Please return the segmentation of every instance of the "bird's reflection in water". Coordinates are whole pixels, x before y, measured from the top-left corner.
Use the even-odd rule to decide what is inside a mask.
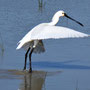
[[[48,72],[38,71],[33,71],[33,73],[29,74],[29,73],[24,75],[23,83],[21,84],[19,90],[41,90],[45,88],[44,84],[47,73]]]
[[[15,80],[15,79],[20,81],[21,83],[19,86],[18,90],[46,90],[45,85],[45,81],[46,77],[51,76],[58,74],[59,74],[63,71],[48,72],[42,71],[34,71],[31,73],[30,73],[27,71],[13,70],[8,70],[0,69],[0,80],[3,79],[7,81],[12,80],[13,83]]]
[[[47,76],[51,76],[61,73],[62,71],[51,72],[39,71],[33,71],[33,73],[26,73],[24,76],[24,78],[22,84],[20,86],[19,90],[46,90],[45,85],[45,80]]]

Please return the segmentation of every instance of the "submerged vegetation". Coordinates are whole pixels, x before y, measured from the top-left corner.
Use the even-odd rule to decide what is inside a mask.
[[[39,7],[41,7],[42,9],[43,5],[43,0],[38,0]]]
[[[78,79],[76,82],[76,90],[79,90],[78,85]]]
[[[0,32],[0,55],[2,59],[4,52],[4,45],[3,40]]]
[[[38,0],[38,6],[40,11],[42,11],[45,6],[45,2],[42,1],[44,0]]]

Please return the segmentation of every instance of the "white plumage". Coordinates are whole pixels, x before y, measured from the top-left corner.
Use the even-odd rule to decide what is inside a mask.
[[[19,41],[19,45],[18,45],[17,49],[19,49],[25,45],[23,44],[26,44],[27,42],[27,44],[34,40],[50,39],[54,39],[67,38],[74,38],[85,37],[89,36],[87,34],[76,31],[75,30],[64,27],[57,26],[53,26],[46,24],[48,23],[42,23],[44,24],[40,24],[38,25],[26,34],[22,39],[22,40]]]
[[[29,41],[33,40],[37,40],[48,39],[54,39],[67,38],[81,37],[89,36],[88,35],[74,30],[72,29],[67,28],[63,27],[55,26],[51,26],[43,24],[39,26],[41,26],[42,27],[37,29],[39,30],[36,30],[36,33],[35,30],[32,30],[31,32],[30,39],[28,38]]]

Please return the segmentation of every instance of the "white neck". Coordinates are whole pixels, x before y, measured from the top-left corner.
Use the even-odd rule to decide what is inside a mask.
[[[51,23],[50,21],[49,25],[56,25],[58,23],[59,19],[59,17],[57,13],[53,16]]]

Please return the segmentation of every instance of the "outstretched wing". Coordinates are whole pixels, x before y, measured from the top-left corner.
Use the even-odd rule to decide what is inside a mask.
[[[32,32],[31,37],[32,40],[39,39],[37,40],[42,39],[54,39],[67,38],[73,38],[86,37],[90,35],[76,31],[75,30],[64,27],[54,26],[47,26],[43,28],[43,31],[42,29],[38,30],[38,33],[34,34],[36,33]]]
[[[17,49],[19,49],[24,45],[29,42],[33,41],[34,40],[38,40],[49,39],[53,39],[68,38],[73,38],[86,37],[90,35],[76,31],[75,30],[63,27],[55,26],[51,26],[50,24],[50,26],[46,24],[41,24],[39,25],[38,25],[30,31],[19,41],[19,45],[18,45]]]

